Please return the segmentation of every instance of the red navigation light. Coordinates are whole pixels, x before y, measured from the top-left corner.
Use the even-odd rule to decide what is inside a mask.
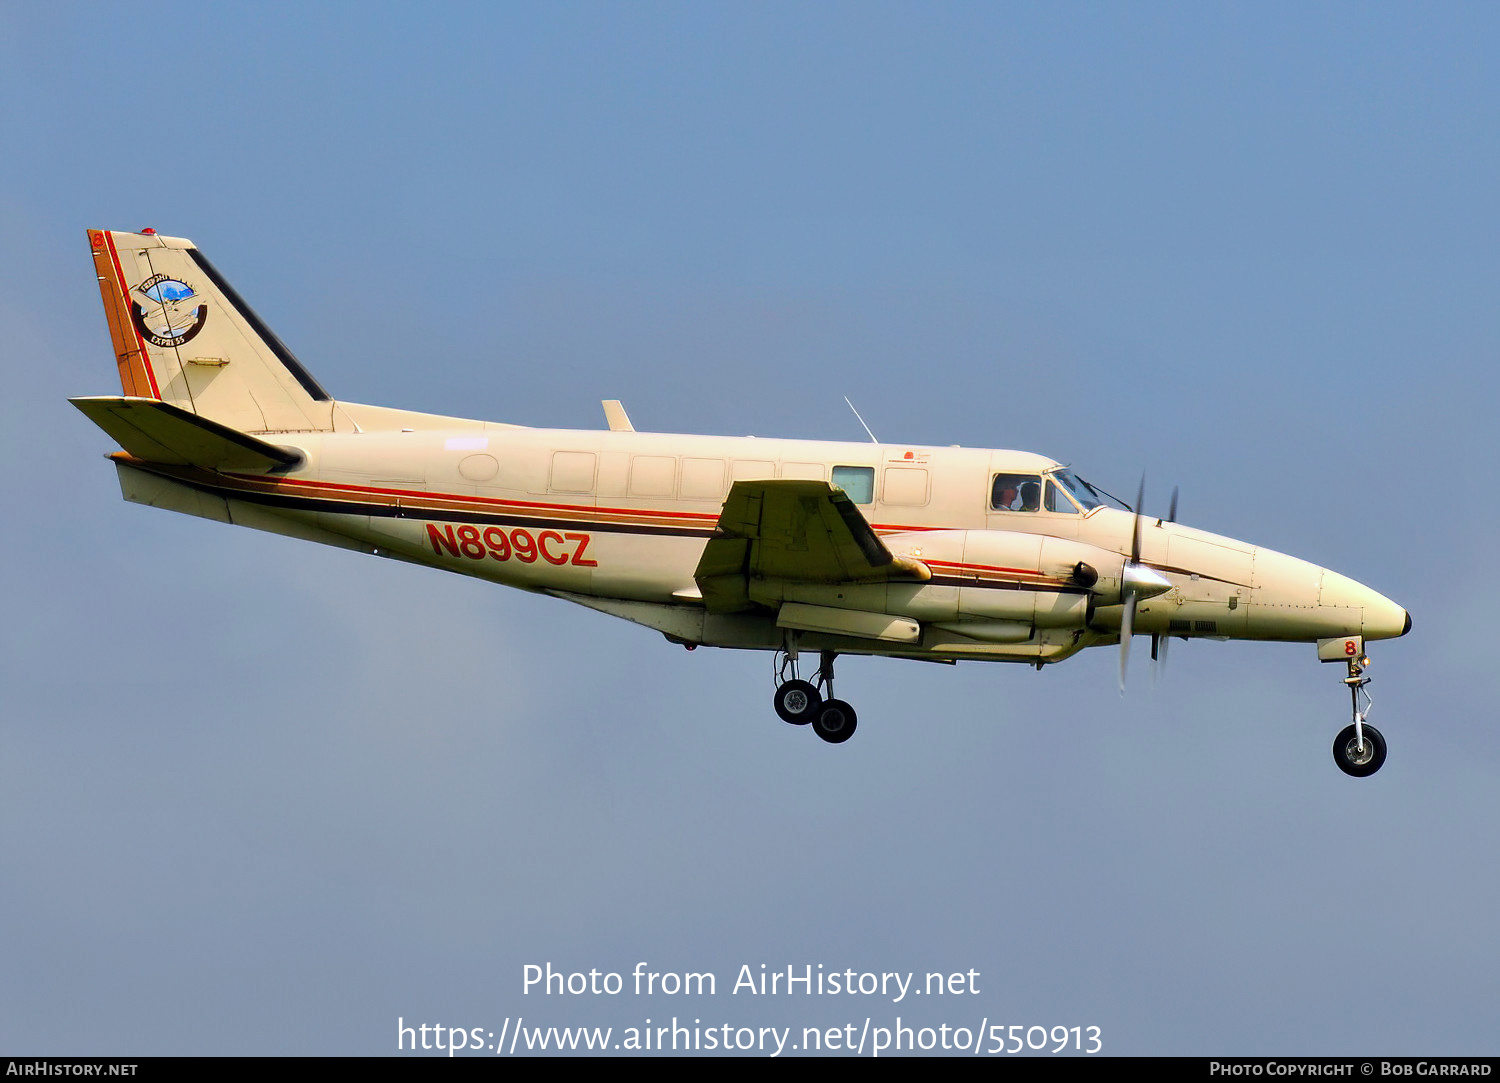
[[[145,227],[140,231],[142,235],[156,235],[157,231],[153,228],[149,227]]]

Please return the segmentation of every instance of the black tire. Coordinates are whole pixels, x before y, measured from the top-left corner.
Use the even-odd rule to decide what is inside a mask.
[[[853,708],[844,701],[834,699],[824,702],[813,720],[813,728],[815,733],[826,742],[836,744],[845,742],[853,735],[857,727],[857,717]]]
[[[1354,777],[1368,777],[1378,771],[1385,761],[1387,752],[1386,742],[1378,730],[1367,724],[1362,725],[1365,747],[1362,752],[1357,746],[1355,725],[1351,724],[1339,733],[1333,745],[1333,755],[1336,763],[1343,772]]]
[[[773,700],[774,709],[782,720],[794,725],[804,725],[814,721],[822,704],[822,698],[816,687],[808,682],[800,680],[790,680],[777,687]]]

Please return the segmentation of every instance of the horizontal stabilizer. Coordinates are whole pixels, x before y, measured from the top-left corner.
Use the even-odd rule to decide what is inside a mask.
[[[277,446],[171,404],[154,399],[127,397],[84,397],[69,400],[134,458],[156,463],[193,466],[215,470],[266,472],[295,465],[301,458],[300,452]]]

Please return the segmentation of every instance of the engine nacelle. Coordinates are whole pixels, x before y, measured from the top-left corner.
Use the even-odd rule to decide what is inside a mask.
[[[1067,593],[1088,590],[1096,604],[1117,604],[1120,600],[1125,557],[1120,553],[1069,539],[1012,531],[988,530],[942,530],[888,535],[882,540],[894,554],[920,560],[933,570],[934,578],[965,579],[978,583],[1009,584],[1018,589],[1051,590]]]
[[[899,580],[865,584],[827,584],[767,581],[751,585],[751,597],[768,605],[792,602],[904,617],[959,631],[963,622],[1007,622],[1034,628],[1082,628],[1087,622],[1091,606],[1118,604],[1125,558],[1121,554],[1071,540],[1011,531],[975,530],[938,530],[887,535],[881,539],[895,556],[917,561],[931,570],[932,579],[924,582]]]

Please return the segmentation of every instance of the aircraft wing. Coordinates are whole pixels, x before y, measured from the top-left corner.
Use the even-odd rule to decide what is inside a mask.
[[[195,466],[209,469],[263,472],[295,464],[301,458],[297,452],[277,446],[204,417],[187,412],[167,402],[144,398],[111,396],[76,398],[69,400],[135,458],[158,463]]]
[[[822,481],[790,479],[735,482],[731,489],[713,533],[694,573],[706,606],[713,611],[731,611],[749,607],[749,577],[825,583],[872,583],[891,579],[924,580],[932,573],[918,561],[893,556],[851,499],[840,489]]]

